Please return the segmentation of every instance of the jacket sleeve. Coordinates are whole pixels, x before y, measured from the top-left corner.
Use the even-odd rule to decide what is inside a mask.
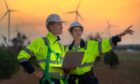
[[[25,49],[21,51],[17,57],[17,58],[19,61],[19,62],[21,65],[25,70],[26,71],[29,73],[33,73],[35,70],[31,63],[30,64],[29,59],[33,56],[34,56],[38,49],[37,46],[38,46],[37,42],[38,44],[37,40],[35,40],[30,44],[25,48]]]
[[[121,41],[121,38],[118,36],[113,36],[111,39],[112,44],[115,46],[117,45],[117,43]]]
[[[117,43],[121,41],[121,40],[122,39],[117,36],[113,36],[113,37],[109,39],[105,38],[104,38],[100,41],[98,43],[98,47],[100,55],[102,53],[104,53],[109,52],[112,48],[113,47],[117,45]]]

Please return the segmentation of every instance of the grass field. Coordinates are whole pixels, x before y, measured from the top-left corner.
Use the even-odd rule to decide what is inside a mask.
[[[140,51],[131,52],[121,51],[114,51],[116,52],[118,56],[121,61],[140,61]]]
[[[110,69],[109,66],[105,65],[102,61],[98,63],[97,62],[95,66],[96,70],[96,74],[99,80],[100,84],[140,84],[140,52],[129,52],[121,51],[117,52],[119,51],[115,52],[118,54],[120,61],[120,65],[115,69]],[[0,84],[38,84],[38,79],[32,75],[29,75],[22,71],[21,71],[16,74],[10,79],[4,80],[0,80]]]

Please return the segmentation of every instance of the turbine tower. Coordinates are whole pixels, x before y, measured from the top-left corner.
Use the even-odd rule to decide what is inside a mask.
[[[109,38],[111,37],[111,28],[116,27],[116,25],[112,25],[109,21],[107,17],[106,19],[107,27],[106,27]]]
[[[0,19],[0,23],[7,14],[8,18],[8,41],[10,41],[10,34],[11,22],[11,14],[12,12],[16,12],[16,10],[10,9],[9,8],[7,3],[6,0],[4,0],[6,8],[6,10],[7,10],[4,14]]]

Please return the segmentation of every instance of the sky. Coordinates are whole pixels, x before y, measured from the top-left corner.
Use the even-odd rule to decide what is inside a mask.
[[[130,25],[134,25],[133,26],[132,28],[135,32],[133,36],[129,35],[123,37],[122,40],[121,44],[140,44],[140,37],[139,39],[140,33],[140,0],[81,0],[81,2],[78,10],[84,20],[79,20],[84,27],[83,39],[84,37],[84,40],[87,36],[92,34],[94,36],[98,31],[99,33],[103,32],[102,37],[108,37],[107,28],[107,20],[109,21],[111,25],[115,25],[115,26],[111,28],[111,34],[112,36],[118,34],[124,30]],[[21,32],[27,35],[29,39],[33,40],[34,39],[40,37],[41,37],[47,34],[47,31],[45,27],[45,20],[49,14],[54,13],[56,13],[60,15],[62,19],[66,21],[66,23],[62,25],[64,26],[63,33],[61,36],[62,40],[62,43],[67,44],[71,42],[72,38],[67,30],[71,22],[75,20],[75,15],[73,14],[66,14],[67,12],[76,10],[77,5],[79,2],[79,0],[6,0],[9,7],[11,9],[17,10],[17,12],[15,12],[11,13],[11,38],[16,36],[16,32]],[[2,36],[7,36],[8,29],[7,28],[7,15],[0,23],[0,42],[2,42]],[[5,5],[4,0],[0,0],[0,18],[6,12],[6,8]],[[69,38],[71,39],[66,39]]]

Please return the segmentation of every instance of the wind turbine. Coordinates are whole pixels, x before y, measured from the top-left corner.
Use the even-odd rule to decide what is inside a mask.
[[[84,20],[80,13],[79,12],[79,8],[82,0],[79,0],[79,3],[77,5],[76,10],[67,12],[66,14],[75,14],[75,19],[77,22],[79,17],[83,22]]]
[[[11,21],[10,22],[11,18],[11,13],[14,12],[18,12],[16,10],[10,9],[9,8],[7,3],[6,0],[4,0],[7,12],[6,10],[5,14],[0,18],[0,23],[7,14],[8,18],[8,41],[10,41],[10,33]]]
[[[107,17],[106,20],[107,25],[106,30],[107,28],[109,39],[111,35],[111,28],[116,27],[116,25],[112,25],[109,21]]]

